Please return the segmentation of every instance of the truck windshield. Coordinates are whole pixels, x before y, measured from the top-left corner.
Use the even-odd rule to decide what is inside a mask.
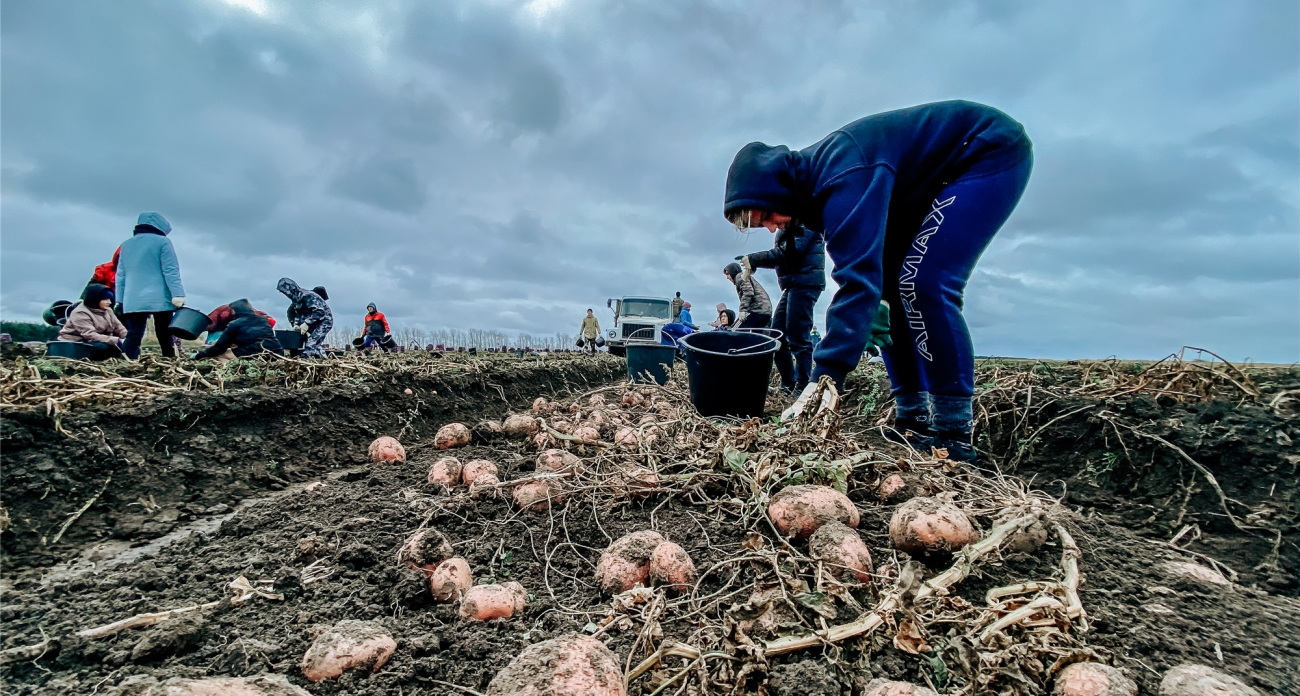
[[[656,300],[623,299],[620,315],[625,316],[652,318],[665,320],[670,319],[670,306],[668,302]]]

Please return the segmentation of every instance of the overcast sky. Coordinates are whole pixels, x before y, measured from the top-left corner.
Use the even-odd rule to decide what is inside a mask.
[[[1036,167],[1025,197],[978,267],[965,299],[978,353],[1043,357],[1159,357],[1192,343],[1236,359],[1300,361],[1300,15],[1297,2],[1044,2],[1031,0],[842,2],[621,0],[439,1],[131,0],[122,2],[5,0],[0,18],[0,184],[0,313],[8,320],[36,319],[48,302],[77,295],[96,264],[107,261],[142,210],[158,210],[170,219],[190,305],[205,310],[243,296],[280,317],[287,303],[273,288],[281,275],[328,287],[337,325],[359,326],[366,302],[375,301],[395,325],[574,333],[587,306],[607,321],[606,297],[682,293],[706,320],[714,303],[736,299],[719,270],[736,255],[771,245],[769,233],[738,234],[720,216],[726,169],[737,148],[752,140],[803,147],[865,114],[955,97],[993,104],[1024,123],[1035,144]],[[775,277],[763,270],[759,279],[775,294]]]

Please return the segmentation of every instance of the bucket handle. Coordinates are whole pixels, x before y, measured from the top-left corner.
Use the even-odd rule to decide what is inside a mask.
[[[705,354],[723,356],[745,355],[752,353],[758,353],[768,350],[771,343],[779,343],[784,334],[780,330],[770,329],[754,328],[752,329],[740,329],[734,332],[739,333],[752,333],[763,337],[767,340],[748,347],[729,350],[725,353],[703,349],[692,345],[685,341],[680,342],[682,346],[689,350]]]

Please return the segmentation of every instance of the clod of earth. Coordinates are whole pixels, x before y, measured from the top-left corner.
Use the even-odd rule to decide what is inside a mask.
[[[434,440],[434,445],[436,449],[442,450],[469,445],[471,438],[471,434],[468,428],[464,424],[458,423],[451,423],[440,428],[435,435]]]
[[[1183,561],[1168,561],[1160,565],[1161,569],[1172,576],[1193,581],[1200,584],[1205,584],[1227,586],[1232,584],[1223,574],[1218,571],[1196,563]]]
[[[304,676],[314,682],[337,677],[349,669],[366,669],[373,672],[379,670],[390,658],[396,647],[395,641],[382,626],[372,621],[344,620],[318,636],[304,655],[301,665]]]
[[[631,533],[614,541],[601,556],[596,569],[596,580],[602,592],[612,595],[631,589],[637,585],[649,586],[649,562],[656,548],[665,542],[664,538],[657,532],[646,530]]]
[[[809,537],[809,549],[810,555],[826,564],[832,574],[839,576],[847,569],[860,582],[868,583],[871,579],[872,560],[869,549],[855,530],[841,523],[832,521],[825,524]]]
[[[1040,519],[1033,524],[1009,536],[1003,547],[1005,553],[1018,553],[1031,554],[1042,548],[1049,538],[1049,533],[1044,521]],[[994,518],[994,524],[1000,524],[1008,521],[1019,515],[1021,511],[1014,509],[1007,509]]]
[[[979,538],[967,515],[956,505],[932,498],[918,497],[901,504],[890,519],[889,534],[891,545],[896,549],[918,557],[933,555],[940,557],[958,550]]]
[[[519,414],[509,416],[504,422],[503,427],[505,434],[509,437],[517,439],[526,439],[537,433],[540,427],[536,418],[527,415]]]
[[[687,592],[693,587],[697,577],[696,569],[690,557],[682,547],[670,541],[664,541],[653,550],[648,563],[648,579],[655,586],[666,586],[675,593]]]
[[[489,683],[486,696],[625,696],[622,671],[616,656],[600,641],[588,636],[569,635],[534,644],[526,648]]]
[[[1137,696],[1137,685],[1120,670],[1100,663],[1085,662],[1068,665],[1057,674],[1052,692],[1052,696]]]
[[[464,484],[472,486],[478,478],[484,475],[490,475],[495,478],[498,474],[498,468],[496,464],[489,460],[477,459],[466,462],[461,470],[461,476]]]
[[[807,538],[823,525],[831,521],[837,521],[854,528],[858,526],[860,518],[857,510],[848,497],[832,488],[818,485],[796,485],[784,488],[773,497],[767,511],[768,516],[782,535],[800,539]]]
[[[870,682],[863,692],[863,696],[938,696],[931,689],[906,682],[888,681],[881,679],[877,679]]]
[[[413,569],[421,570],[426,576],[431,575],[438,565],[454,555],[454,551],[448,539],[437,531],[430,529],[424,529],[417,532],[410,537],[399,552],[398,558],[399,562],[403,562]]]
[[[1176,666],[1165,674],[1159,686],[1159,696],[1261,696],[1259,691],[1247,685],[1237,678],[1203,665],[1189,663]]]
[[[381,436],[372,442],[369,448],[369,456],[371,461],[376,463],[389,461],[406,462],[406,451],[397,439],[389,436]]]
[[[459,611],[460,617],[465,620],[484,621],[499,618],[508,619],[519,613],[523,612],[526,606],[527,593],[519,583],[513,581],[500,584],[478,585],[472,587],[464,593]]]
[[[473,586],[473,580],[469,564],[464,558],[454,557],[444,561],[437,566],[430,577],[430,589],[435,599],[441,602],[451,601],[460,597]]]
[[[447,488],[453,487],[461,481],[462,463],[456,457],[445,457],[436,461],[431,467],[428,474],[428,484],[439,484]]]

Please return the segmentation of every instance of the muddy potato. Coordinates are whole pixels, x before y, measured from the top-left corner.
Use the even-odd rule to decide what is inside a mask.
[[[581,426],[576,428],[573,435],[582,441],[589,442],[596,442],[600,440],[600,435],[599,431],[592,427],[588,426]]]
[[[503,424],[504,431],[507,436],[518,439],[527,439],[539,431],[540,427],[536,419],[531,416],[520,414],[516,414],[508,417]]]
[[[519,508],[524,510],[541,511],[549,509],[552,503],[558,503],[563,501],[564,497],[562,493],[545,480],[538,480],[516,486],[513,495],[513,500]]]
[[[830,487],[814,485],[797,485],[784,488],[773,497],[766,512],[780,533],[788,537],[807,538],[826,522],[837,521],[855,529],[859,522],[859,513],[851,501],[843,494]]]
[[[651,425],[656,424],[657,420],[656,415],[648,414],[641,417],[637,422],[637,427]]]
[[[624,446],[635,447],[639,444],[639,438],[635,429],[628,427],[622,427],[616,433],[614,439],[615,444]]]
[[[499,491],[498,486],[500,482],[495,473],[484,472],[475,477],[469,488],[470,497],[476,499],[497,497]]]
[[[978,535],[966,514],[955,505],[931,498],[917,497],[899,505],[891,518],[889,532],[891,544],[895,549],[917,556],[933,554],[944,555],[958,550],[977,539]]]
[[[494,436],[503,434],[504,432],[503,426],[501,422],[496,420],[486,420],[479,424],[478,429],[483,432]]]
[[[633,465],[626,465],[618,471],[618,480],[630,497],[641,497],[653,494],[660,484],[657,473],[647,468]]]
[[[315,682],[340,676],[345,671],[351,669],[366,669],[373,672],[378,670],[388,661],[396,647],[395,640],[378,624],[370,621],[344,620],[317,636],[302,659],[301,668],[305,677],[310,681]]]
[[[464,424],[458,423],[451,423],[440,428],[435,435],[434,440],[434,444],[435,448],[442,450],[469,445],[471,437],[469,429]]]
[[[582,462],[577,456],[567,451],[559,449],[548,449],[537,456],[536,463],[537,472],[548,472],[561,473],[580,471]]]
[[[594,410],[587,416],[586,423],[582,424],[598,430],[602,426],[608,421],[608,416],[602,411],[598,410]]]
[[[409,567],[422,571],[427,576],[432,574],[438,564],[454,555],[453,547],[445,536],[433,529],[424,529],[417,532],[410,537],[399,552],[398,561],[406,563]]]
[[[551,423],[550,424],[553,429],[563,434],[572,434],[574,427],[570,421],[559,419]]]
[[[641,406],[645,400],[643,396],[636,392],[629,392],[624,394],[621,401],[624,407],[634,407]]]
[[[592,637],[574,634],[536,643],[526,648],[491,680],[485,696],[625,696],[622,673],[617,656],[600,641]]]
[[[376,463],[388,461],[405,462],[406,458],[405,449],[397,439],[389,436],[382,436],[373,441],[368,448],[369,456],[371,461]]]
[[[437,601],[444,602],[456,600],[473,585],[473,581],[469,565],[463,558],[453,557],[439,564],[430,577],[430,590]]]
[[[1261,696],[1259,691],[1247,685],[1237,678],[1202,665],[1189,663],[1176,666],[1165,674],[1159,686],[1158,696]]]
[[[605,405],[606,401],[604,396],[600,394],[595,394],[590,396],[587,402],[589,406],[594,407],[599,407]]]
[[[908,484],[900,474],[895,473],[887,476],[877,485],[876,490],[877,496],[881,501],[892,502],[909,496]]]
[[[647,447],[652,445],[660,438],[660,430],[655,426],[651,426],[644,430],[642,437],[642,441]]]
[[[863,696],[938,696],[931,689],[905,682],[891,681],[880,679],[875,679],[868,683],[863,692]]]
[[[490,460],[480,459],[474,459],[464,464],[461,471],[462,482],[470,486],[480,475],[489,474],[495,476],[499,473],[496,464]]]
[[[428,484],[439,484],[449,489],[461,482],[462,465],[458,458],[450,457],[445,457],[436,461],[431,467],[428,474]]]
[[[652,584],[658,586],[666,586],[675,593],[688,592],[694,585],[697,575],[693,561],[682,547],[670,541],[665,541],[655,548],[649,560],[648,577]]]
[[[872,561],[869,549],[855,530],[841,523],[833,521],[823,525],[809,537],[810,556],[823,561],[833,575],[841,575],[846,569],[860,582],[870,582],[871,576]]]
[[[556,443],[556,439],[547,431],[539,431],[532,436],[531,441],[534,448],[539,449],[548,449],[554,447]]]
[[[532,404],[532,411],[537,414],[544,415],[553,411],[551,404],[543,397],[537,397]]]
[[[1029,526],[1008,536],[1001,546],[1004,554],[1018,553],[1031,554],[1039,550],[1048,541],[1049,535],[1048,531],[1042,520],[1038,518]],[[996,525],[1009,522],[1023,510],[1010,509],[1005,511],[996,517],[994,523]]]
[[[1068,665],[1057,674],[1052,692],[1052,696],[1135,696],[1138,692],[1137,685],[1119,670],[1105,664],[1086,662]]]
[[[459,611],[460,617],[465,620],[482,621],[498,618],[508,619],[525,609],[527,593],[518,582],[507,582],[502,584],[478,585],[472,587],[464,593]]]
[[[649,561],[656,548],[666,540],[657,532],[646,530],[631,533],[614,541],[601,556],[596,569],[596,579],[601,591],[607,594],[615,594],[631,589],[637,585],[648,585],[649,575]]]

